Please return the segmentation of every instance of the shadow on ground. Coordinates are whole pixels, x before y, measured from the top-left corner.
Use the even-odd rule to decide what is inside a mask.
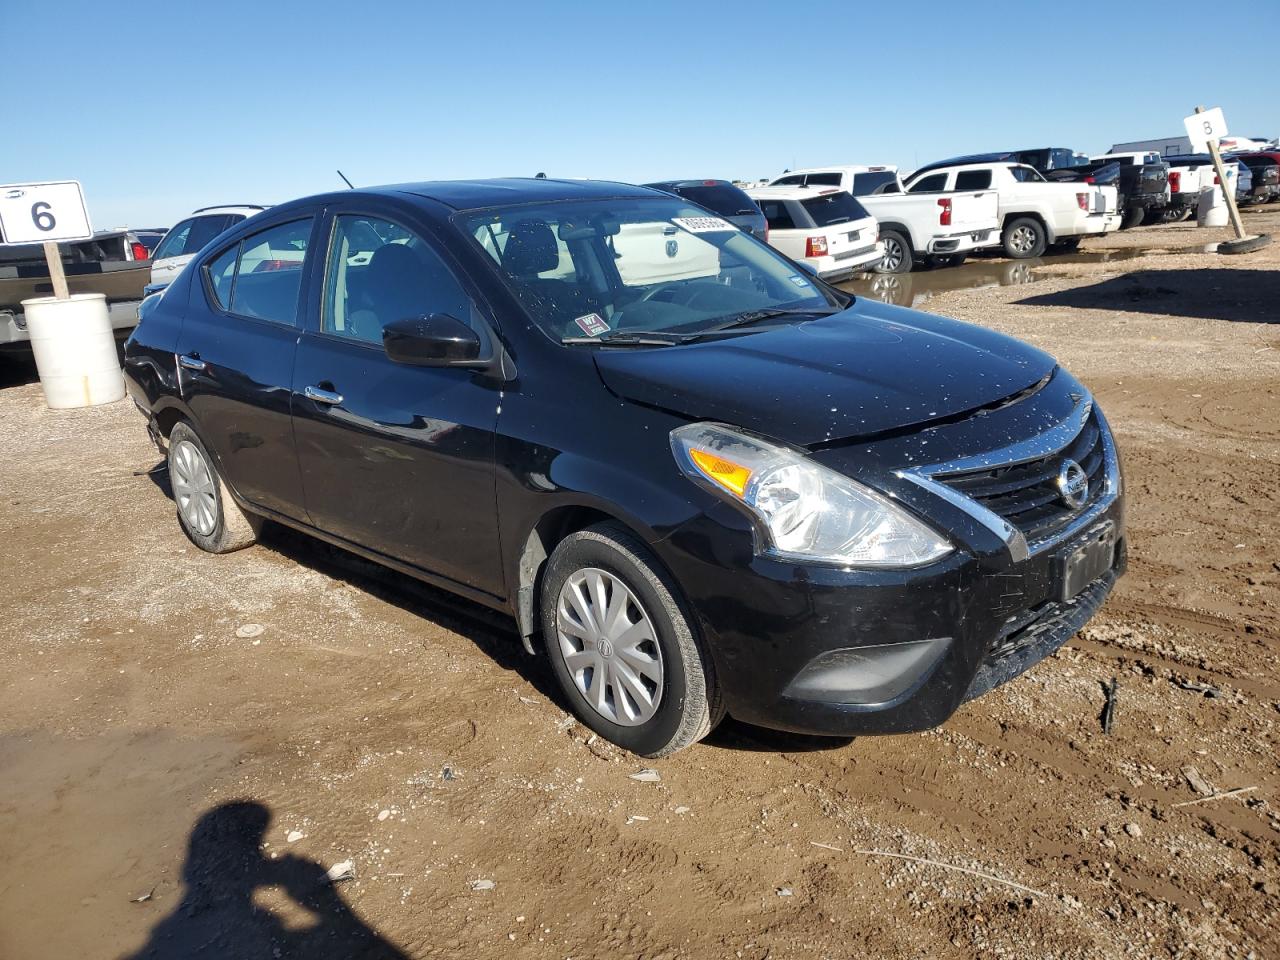
[[[267,522],[259,535],[259,546],[273,551],[301,565],[347,583],[367,593],[470,640],[502,668],[518,674],[546,698],[570,715],[573,711],[542,655],[530,657],[524,650],[513,620],[488,608],[280,524]],[[710,747],[755,752],[806,752],[836,749],[852,743],[852,738],[812,736],[764,729],[727,718],[704,742]],[[146,474],[171,501],[172,493],[165,464],[161,461]]]
[[[178,905],[152,929],[146,945],[126,960],[181,960],[197,957],[273,960],[277,958],[304,958],[322,960],[407,960],[407,956],[364,923],[349,907],[322,865],[291,853],[272,860],[263,855],[263,840],[271,820],[270,810],[258,802],[223,803],[202,816],[192,831],[182,874],[187,889]],[[276,899],[267,907],[259,898],[270,892]]]
[[[1237,322],[1280,323],[1280,271],[1223,268],[1186,270],[1146,270],[1108,279],[1098,283],[1016,300],[1017,305],[1127,311]]]

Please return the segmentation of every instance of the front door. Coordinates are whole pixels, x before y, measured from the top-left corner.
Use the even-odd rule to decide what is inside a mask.
[[[182,394],[195,418],[195,426],[233,489],[250,503],[298,519],[306,520],[291,419],[291,384],[300,323],[300,308],[316,217],[303,215],[250,234],[213,255],[193,280],[188,308],[179,340],[178,361]]]
[[[474,589],[497,595],[504,593],[497,527],[494,455],[500,389],[475,370],[401,365],[388,359],[381,346],[383,324],[442,312],[482,327],[469,294],[443,258],[421,235],[388,218],[339,210],[328,222],[329,245],[319,308],[309,319],[299,345],[293,380],[294,426],[306,505],[313,523],[320,529]]]

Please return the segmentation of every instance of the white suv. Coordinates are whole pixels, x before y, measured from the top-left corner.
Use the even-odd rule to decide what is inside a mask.
[[[170,229],[156,247],[152,255],[151,276],[147,291],[154,292],[168,285],[206,244],[226,229],[267,208],[255,205],[227,205],[199,209]]]
[[[782,253],[810,267],[823,280],[836,280],[874,269],[884,257],[883,245],[879,242],[878,223],[850,193],[835,188],[817,189],[801,186],[769,186],[745,191],[762,210],[768,223],[767,242]]]

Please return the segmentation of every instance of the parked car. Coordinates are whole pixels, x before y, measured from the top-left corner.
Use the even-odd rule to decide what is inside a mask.
[[[267,208],[259,205],[227,205],[197,209],[192,215],[173,226],[165,235],[152,254],[151,277],[149,292],[160,290],[174,279],[197,252],[224,230]]]
[[[1229,158],[1248,166],[1253,174],[1252,195],[1256,202],[1274,202],[1280,199],[1280,152],[1233,153]]]
[[[909,194],[953,192],[963,175],[972,189],[993,189],[997,191],[1002,245],[1005,255],[1015,259],[1038,257],[1048,250],[1061,251],[1075,250],[1084,235],[1108,232],[1119,228],[1118,193],[1115,187],[1078,183],[1050,183],[1031,166],[1005,161],[941,167],[932,165],[913,174],[904,185]]]
[[[874,269],[884,257],[883,245],[879,242],[877,223],[860,202],[848,193],[833,187],[813,189],[796,186],[769,186],[749,190],[748,194],[761,208],[769,224],[768,241],[770,245],[808,268],[823,280],[834,281]]]
[[[1235,198],[1238,206],[1245,205],[1251,205],[1265,200],[1265,190],[1262,198],[1253,195],[1253,173],[1250,167],[1240,161],[1224,161],[1224,169],[1227,169],[1227,164],[1234,166],[1236,173]]]
[[[1005,162],[1024,164],[1034,168],[1044,175],[1053,170],[1072,167],[1088,162],[1088,157],[1070,148],[1033,148],[1021,150],[991,152],[957,157],[936,161],[921,167],[911,173],[911,177],[933,170],[969,164]]]
[[[1164,156],[1165,162],[1169,164],[1170,203],[1165,209],[1148,215],[1148,222],[1156,221],[1171,222],[1188,219],[1196,213],[1201,190],[1217,185],[1218,179],[1210,154],[1200,154]],[[1224,166],[1230,183],[1229,187],[1234,193],[1237,170],[1234,165]]]
[[[105,294],[111,326],[122,336],[135,325],[138,305],[149,276],[146,248],[127,230],[98,231],[90,240],[60,242],[58,246],[69,293],[100,293]],[[30,354],[30,341],[22,301],[54,294],[43,244],[0,245],[0,353]]]
[[[1115,441],[1091,393],[1044,352],[987,329],[846,295],[805,274],[762,242],[685,200],[627,185],[542,179],[423,184],[347,191],[290,202],[229,230],[176,279],[171,294],[150,298],[126,350],[126,382],[166,458],[181,527],[198,547],[220,553],[250,544],[267,517],[511,615],[531,654],[536,638],[572,710],[597,734],[646,757],[666,755],[703,737],[726,712],[748,722],[811,733],[890,733],[924,729],[1053,652],[1095,613],[1126,565],[1124,506]],[[626,225],[672,227],[679,259],[690,237],[717,248],[722,272],[715,277],[637,287],[620,281],[612,241]],[[243,250],[304,245],[299,267],[239,275]],[[350,264],[351,246],[378,242],[365,262]],[[577,269],[552,280],[565,251]]]
[[[770,185],[781,186],[837,187],[859,198],[883,191],[898,180],[897,167],[892,165],[838,165],[834,166],[791,171],[770,181]]]
[[[709,179],[697,180],[665,181],[647,184],[646,186],[685,198],[730,221],[743,230],[765,239],[767,234],[767,222],[759,207],[743,190],[728,181]]]
[[[151,255],[164,236],[168,232],[166,228],[136,228],[131,231],[133,236],[146,252],[146,256],[137,259],[150,259]]]
[[[1148,215],[1164,208],[1168,204],[1170,195],[1168,179],[1169,165],[1162,160],[1159,154],[1151,152],[1123,152],[1099,155],[1090,158],[1090,167],[1108,163],[1119,163],[1119,181],[1117,185],[1121,194],[1122,230],[1139,225]]]
[[[919,262],[937,266],[962,263],[970,251],[999,245],[998,199],[995,190],[968,190],[963,177],[958,191],[945,195],[914,196],[905,193],[896,172],[884,174],[888,167],[841,166],[799,171],[790,176],[804,178],[802,186],[851,192],[859,187],[859,177],[864,188],[870,184],[868,169],[877,175],[873,192],[858,197],[858,202],[877,220],[879,237],[885,253],[876,271],[882,273],[907,273]]]

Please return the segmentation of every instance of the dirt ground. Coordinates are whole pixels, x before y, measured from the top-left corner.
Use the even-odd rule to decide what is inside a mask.
[[[999,260],[910,277],[927,309],[995,327],[1047,348],[1096,392],[1120,438],[1129,500],[1130,572],[1095,620],[1055,656],[927,734],[851,741],[783,736],[728,722],[709,741],[655,765],[660,782],[630,779],[649,763],[611,749],[568,719],[547,670],[526,656],[504,620],[294,534],[270,528],[260,546],[224,557],[205,556],[182,536],[142,420],[127,401],[86,411],[50,412],[28,368],[0,367],[0,547],[5,585],[0,625],[0,958],[255,957],[659,958],[1278,957],[1280,940],[1280,244],[1237,258],[1195,251],[1226,233],[1175,224],[1085,243],[1081,255],[1025,266],[1004,286]],[[1102,733],[1103,682],[1118,681],[1113,731]],[[1280,232],[1280,209],[1246,214],[1252,229]],[[354,878],[331,886],[323,872],[351,860]]]

